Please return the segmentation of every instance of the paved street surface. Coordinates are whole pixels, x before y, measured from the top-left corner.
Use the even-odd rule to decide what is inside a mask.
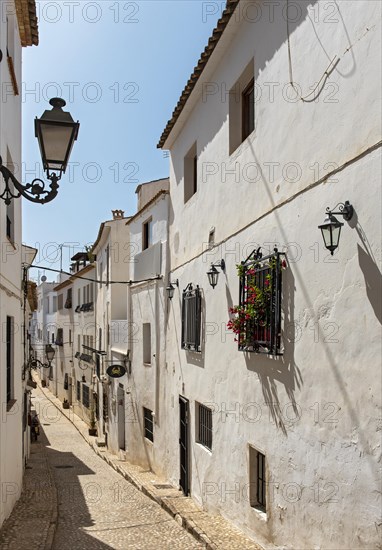
[[[113,469],[92,450],[68,419],[49,402],[39,388],[35,393],[34,404],[39,413],[40,421],[45,435],[41,434],[42,444],[45,436],[47,462],[57,491],[58,518],[52,546],[53,550],[96,550],[119,549],[149,550],[167,549],[176,550],[185,549],[189,550],[203,547],[155,502],[138,490]],[[41,488],[33,493],[34,502],[28,499],[29,511],[25,509],[25,498],[21,499],[18,510],[13,513],[0,538],[0,548],[9,550],[44,549],[43,535],[38,536],[39,522],[33,523],[29,514],[35,507],[46,516],[45,536],[51,520],[48,499],[54,509],[54,494]]]

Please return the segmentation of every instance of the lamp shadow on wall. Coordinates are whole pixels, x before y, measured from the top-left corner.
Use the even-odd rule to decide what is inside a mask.
[[[292,270],[290,266],[283,274],[282,301],[282,313],[284,320],[282,334],[282,338],[284,346],[284,355],[275,357],[254,353],[244,352],[247,369],[257,373],[260,382],[265,405],[269,408],[270,418],[286,437],[288,428],[297,422],[301,415],[301,410],[295,398],[295,391],[301,389],[303,382],[300,370],[294,360],[295,343],[299,337],[294,317],[294,296],[296,287]],[[280,389],[281,385],[288,401],[280,401]]]
[[[357,244],[359,264],[365,280],[366,294],[374,313],[380,324],[382,324],[382,297],[381,293],[382,285],[382,275],[375,260],[369,250],[368,244],[362,229],[360,229],[358,225],[356,229],[366,249]]]

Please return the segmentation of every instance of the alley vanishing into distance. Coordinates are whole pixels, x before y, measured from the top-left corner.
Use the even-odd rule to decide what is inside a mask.
[[[33,403],[41,421],[40,443],[46,447],[47,462],[57,493],[58,512],[56,529],[52,531],[54,550],[96,550],[119,549],[150,550],[158,549],[189,550],[203,547],[156,503],[138,490],[96,455],[69,420],[57,410],[38,387],[34,392]],[[40,521],[46,519],[40,515],[50,513],[55,503],[47,503],[50,493],[47,480],[36,477],[39,488],[32,493],[30,485],[26,496],[22,497],[23,505],[20,510],[16,509],[0,540],[0,549],[22,550],[26,548],[42,548],[39,537]],[[34,462],[33,455],[29,468],[41,468],[42,460]]]

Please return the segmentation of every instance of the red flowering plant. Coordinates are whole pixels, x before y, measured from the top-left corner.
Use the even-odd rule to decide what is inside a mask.
[[[230,319],[227,324],[227,328],[235,334],[235,342],[238,342],[239,347],[253,345],[253,340],[266,341],[270,339],[270,333],[272,302],[272,298],[274,290],[273,279],[276,275],[277,271],[277,264],[281,270],[287,267],[284,259],[279,265],[274,256],[266,260],[257,262],[249,266],[246,266],[241,264],[237,265],[238,276],[241,278],[244,292],[241,304],[233,307],[229,309],[230,315]]]

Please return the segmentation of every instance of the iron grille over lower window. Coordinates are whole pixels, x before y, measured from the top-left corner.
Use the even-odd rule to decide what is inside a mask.
[[[144,418],[144,434],[145,438],[146,438],[153,442],[154,438],[153,429],[154,429],[153,422],[153,415],[152,411],[144,407],[143,406]]]
[[[201,404],[199,404],[199,409],[198,438],[198,442],[200,443],[210,450],[212,450],[212,410],[208,408]]]
[[[282,270],[284,253],[279,253],[276,248],[274,253],[263,258],[260,249],[252,253],[240,267],[240,307],[243,313],[243,320],[242,331],[239,337],[239,350],[276,355],[282,355],[281,340],[281,306]]]
[[[81,383],[82,382],[78,381],[76,383],[76,397],[77,401],[81,402]]]
[[[194,289],[190,283],[183,292],[182,309],[182,336],[181,345],[182,349],[193,351],[201,351],[201,292],[198,286]]]
[[[91,407],[90,406],[90,400],[89,398],[90,394],[89,390],[89,386],[88,386],[84,384],[82,386],[82,399],[83,405],[87,408]]]
[[[265,461],[265,457],[262,453],[258,452],[257,455],[257,501],[258,505],[265,510],[266,508],[266,484]]]

